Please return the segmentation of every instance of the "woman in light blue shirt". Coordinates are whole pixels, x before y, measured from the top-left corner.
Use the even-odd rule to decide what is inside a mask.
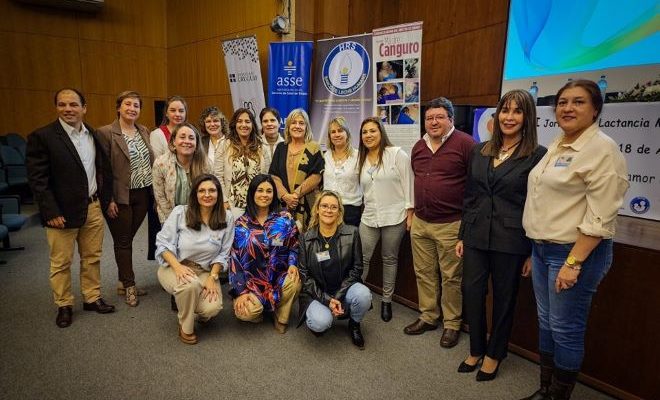
[[[187,344],[197,344],[197,338],[194,332],[195,319],[202,323],[217,315],[222,308],[222,300],[218,276],[221,270],[227,270],[229,256],[234,234],[234,220],[231,213],[227,213],[222,205],[223,194],[219,180],[211,174],[202,174],[193,180],[187,205],[175,206],[157,236],[156,258],[159,263],[158,278],[164,289],[174,297],[178,308],[178,334],[181,341]]]

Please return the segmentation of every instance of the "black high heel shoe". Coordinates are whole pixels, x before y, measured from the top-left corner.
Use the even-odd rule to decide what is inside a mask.
[[[498,373],[499,368],[502,360],[500,360],[497,365],[497,366],[493,372],[489,373],[484,372],[480,369],[477,373],[476,377],[476,381],[490,381],[495,379]]]
[[[385,322],[389,322],[392,318],[392,307],[390,302],[382,302],[381,305],[381,319]]]
[[[469,373],[474,372],[477,367],[483,360],[483,356],[478,358],[477,362],[473,365],[468,364],[464,361],[460,364],[457,370],[458,373]]]

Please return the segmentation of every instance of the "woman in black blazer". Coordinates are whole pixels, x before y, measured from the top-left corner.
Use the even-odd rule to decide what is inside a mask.
[[[496,110],[493,136],[491,140],[477,145],[472,152],[464,201],[464,210],[456,252],[459,257],[463,257],[463,279],[464,317],[470,328],[470,354],[458,368],[458,372],[473,372],[482,358],[482,365],[476,377],[478,382],[495,379],[501,361],[507,356],[507,346],[511,330],[520,274],[529,276],[531,244],[522,227],[522,217],[527,191],[527,180],[529,172],[543,156],[547,150],[537,143],[535,104],[530,94],[522,90],[514,90],[505,94],[499,102]],[[492,279],[493,301],[492,333],[487,341],[486,297],[489,275]]]

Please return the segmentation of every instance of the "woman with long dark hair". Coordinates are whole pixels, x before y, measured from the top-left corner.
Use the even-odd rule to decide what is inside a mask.
[[[359,229],[363,252],[363,268],[362,279],[365,280],[368,275],[370,262],[377,243],[382,240],[381,249],[383,275],[383,294],[381,306],[381,319],[387,323],[392,317],[391,301],[394,292],[398,265],[398,252],[405,231],[410,229],[414,207],[413,174],[409,156],[400,148],[392,145],[379,118],[371,117],[363,121],[360,128],[361,136],[359,151],[360,182],[364,193],[364,208]]]
[[[156,256],[160,266],[158,270],[158,279],[165,290],[174,296],[178,309],[178,337],[185,344],[197,344],[197,337],[194,331],[195,320],[204,323],[219,313],[222,308],[222,296],[218,279],[219,272],[227,269],[229,262],[229,253],[233,239],[233,216],[225,211],[221,200],[223,196],[221,186],[217,178],[210,174],[202,174],[193,179],[187,205],[178,205],[170,213],[157,237],[157,247]]]
[[[229,272],[230,294],[234,299],[234,310],[236,317],[243,321],[254,322],[262,321],[264,311],[270,311],[274,313],[273,319],[275,330],[283,335],[286,331],[292,306],[301,288],[301,284],[297,266],[298,256],[298,228],[289,211],[280,211],[275,183],[271,175],[259,174],[251,180],[247,193],[247,204],[245,214],[236,220],[236,225]]]
[[[225,194],[225,207],[231,210],[237,219],[244,213],[247,202],[247,195],[248,187],[252,179],[258,174],[267,172],[270,166],[270,153],[263,141],[254,116],[250,110],[243,108],[239,108],[234,113],[229,124],[229,134],[226,140],[220,147],[214,164],[214,174],[219,177]]]
[[[525,90],[513,90],[503,95],[497,106],[492,140],[476,145],[470,156],[462,218],[456,248],[456,255],[463,258],[463,273],[462,284],[464,304],[463,315],[470,328],[470,354],[458,368],[458,372],[472,372],[477,368],[479,361],[484,360],[476,377],[479,382],[495,379],[501,362],[506,357],[521,272],[525,276],[529,275],[531,244],[522,227],[522,216],[527,190],[527,176],[547,150],[538,144],[536,129],[536,110],[533,97]],[[488,339],[486,300],[489,279],[492,280],[493,305],[491,334]]]

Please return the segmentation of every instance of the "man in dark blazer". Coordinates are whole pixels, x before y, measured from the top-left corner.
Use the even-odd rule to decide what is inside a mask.
[[[418,301],[421,314],[419,318],[404,329],[404,334],[415,335],[436,329],[441,314],[443,331],[440,343],[441,347],[450,348],[457,344],[461,325],[462,305],[462,261],[455,253],[461,221],[466,178],[471,151],[475,144],[474,139],[469,135],[454,128],[454,107],[448,99],[441,97],[429,102],[426,109],[424,119],[426,133],[414,146],[411,152],[411,160],[414,177],[415,208],[411,231],[411,245],[418,292]],[[440,307],[437,303],[440,296]]]
[[[58,120],[33,132],[28,138],[26,156],[29,183],[40,211],[42,223],[45,227],[50,251],[50,282],[58,312],[56,323],[61,329],[72,324],[72,309],[74,297],[71,291],[71,265],[75,246],[77,242],[81,260],[80,277],[81,289],[84,300],[83,309],[100,313],[112,313],[115,307],[105,303],[101,296],[100,285],[100,265],[104,228],[102,207],[107,207],[110,193],[108,186],[111,182],[109,165],[92,128],[82,122],[87,109],[83,93],[75,89],[66,88],[57,91],[54,98],[58,116]]]

